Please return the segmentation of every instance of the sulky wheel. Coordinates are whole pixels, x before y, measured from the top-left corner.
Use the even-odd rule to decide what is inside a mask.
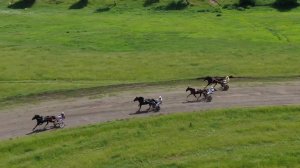
[[[210,95],[208,95],[206,99],[206,102],[211,102],[212,100],[212,96]]]
[[[59,127],[62,128],[65,126],[64,122],[62,120],[59,124]]]
[[[223,91],[225,91],[229,90],[229,85],[225,84],[223,87]]]
[[[154,109],[154,112],[156,112],[160,111],[160,106],[156,106]]]

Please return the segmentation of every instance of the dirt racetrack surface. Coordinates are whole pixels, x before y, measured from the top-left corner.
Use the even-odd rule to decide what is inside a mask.
[[[293,81],[291,82],[277,82],[266,84],[261,84],[257,83],[244,85],[245,84],[230,84],[230,91],[218,91],[214,93],[212,102],[193,102],[194,98],[191,96],[187,102],[186,96],[188,95],[185,91],[186,87],[182,86],[178,86],[170,88],[166,86],[148,89],[144,88],[139,91],[128,90],[111,95],[107,95],[103,97],[90,99],[90,97],[72,98],[64,100],[55,100],[44,102],[37,104],[24,105],[0,111],[0,139],[5,139],[20,136],[29,136],[34,133],[30,130],[35,126],[36,122],[31,120],[35,113],[43,116],[50,115],[56,115],[63,111],[66,115],[65,123],[67,128],[114,120],[136,117],[143,117],[152,115],[165,114],[179,112],[183,112],[202,111],[207,109],[211,109],[235,107],[250,107],[276,105],[285,105],[300,104],[300,81]],[[161,95],[163,98],[163,103],[160,112],[153,112],[134,114],[137,110],[138,103],[132,100],[137,96],[142,96],[148,98],[156,98]],[[146,110],[148,106],[143,106],[142,110]],[[37,128],[42,130],[43,126]]]

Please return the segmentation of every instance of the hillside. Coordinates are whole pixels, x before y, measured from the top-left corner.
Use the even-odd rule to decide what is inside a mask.
[[[24,10],[7,8],[11,1],[5,0],[0,2],[0,94],[0,101],[15,100],[32,95],[104,86],[133,83],[143,83],[192,79],[209,75],[226,75],[260,77],[294,77],[300,74],[299,64],[300,40],[299,19],[300,15],[299,7],[283,13],[267,5],[272,1],[258,1],[263,5],[241,11],[239,10],[219,9],[208,5],[207,1],[190,1],[194,5],[179,11],[165,10],[159,6],[164,6],[170,2],[163,0],[148,7],[143,7],[143,1],[123,0],[113,6],[113,1],[88,1],[87,7],[79,10],[68,10],[76,1],[49,1],[37,0],[31,7]],[[233,1],[223,1],[223,3],[233,4]]]

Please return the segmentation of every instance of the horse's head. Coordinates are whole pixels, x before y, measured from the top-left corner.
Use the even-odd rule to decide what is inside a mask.
[[[143,102],[144,100],[144,98],[142,97],[137,97],[132,101],[136,102],[135,101]]]
[[[191,89],[188,85],[188,89],[187,87],[186,92],[190,90]]]
[[[35,116],[31,119],[34,120],[40,118],[42,116],[37,115],[33,115]]]

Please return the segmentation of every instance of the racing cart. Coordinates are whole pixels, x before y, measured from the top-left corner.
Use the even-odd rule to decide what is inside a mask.
[[[155,103],[154,101],[152,105],[151,103],[151,107],[154,112],[156,112],[160,111],[160,104],[159,106],[158,102],[155,101]]]
[[[211,102],[212,101],[212,97],[211,94],[207,94],[206,96],[205,94],[204,100],[207,102]]]
[[[223,79],[220,83],[222,90],[222,91],[226,91],[229,90],[229,84],[228,86],[229,80],[230,80],[228,76],[226,76],[225,79]]]
[[[206,102],[211,102],[212,100],[212,95],[215,91],[216,90],[212,87],[209,89],[205,89],[205,92],[203,93],[204,97],[203,100]]]
[[[54,122],[53,123],[55,128],[63,128],[65,125],[64,121],[65,117],[64,113],[62,111],[62,113],[55,117]]]
[[[226,91],[229,90],[229,85],[225,82],[223,81],[221,84],[222,91]]]
[[[54,122],[54,127],[59,128],[63,128],[65,126],[64,121],[63,119],[56,119]]]
[[[152,102],[150,103],[151,105],[152,110],[155,112],[161,111],[160,110],[160,106],[162,103],[162,95],[161,97],[160,95],[158,99],[151,99]]]

